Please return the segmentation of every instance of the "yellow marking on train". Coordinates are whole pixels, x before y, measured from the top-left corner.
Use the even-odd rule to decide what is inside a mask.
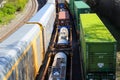
[[[41,30],[44,30],[43,25],[41,23],[37,22],[27,22],[27,24],[38,24]]]
[[[45,51],[44,40],[44,29],[42,24],[38,22],[27,22],[27,24],[35,24],[39,25],[40,29],[40,33],[41,37],[40,35],[40,40],[42,44],[40,44],[42,51],[42,57],[43,55],[42,59],[43,59],[45,55]]]
[[[3,80],[8,80],[8,79],[10,76],[13,70],[15,70],[16,67],[20,62],[26,54],[28,50],[29,50],[33,43],[32,41],[37,39],[37,36],[38,38],[40,34],[38,33],[28,46],[25,50],[21,56],[12,67],[5,76]],[[19,74],[18,73],[18,75],[19,75]],[[34,77],[35,77],[35,76],[34,75]]]
[[[18,74],[18,68],[17,66],[15,70],[16,74],[16,80],[20,80],[17,78],[19,77]]]
[[[43,43],[40,43],[40,47],[42,50],[41,49],[42,57],[42,61],[44,59],[45,55],[45,51],[44,47],[45,49],[44,44],[44,36],[43,38],[44,34],[43,36],[44,32],[42,31],[40,31],[40,36],[41,34],[40,39],[40,41]]]
[[[33,43],[32,47],[33,49],[33,58],[35,63],[34,64],[35,68],[34,66],[35,70],[35,74],[36,76],[38,71],[39,71],[37,58],[38,55],[37,54],[36,41],[37,40],[33,40],[32,44]]]

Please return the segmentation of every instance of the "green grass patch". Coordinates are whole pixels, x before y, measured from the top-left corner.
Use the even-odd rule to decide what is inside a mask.
[[[7,24],[9,22],[11,22],[9,21],[15,17],[15,13],[19,11],[22,11],[24,8],[28,0],[7,0],[9,1],[5,4],[3,8],[0,8],[0,25]]]

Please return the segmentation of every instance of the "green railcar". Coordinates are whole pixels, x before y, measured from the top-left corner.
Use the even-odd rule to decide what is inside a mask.
[[[70,11],[74,16],[74,1],[84,1],[82,0],[70,0],[69,3],[69,7]]]
[[[83,58],[83,62],[85,79],[88,80],[115,80],[116,66],[116,41],[112,35],[102,22],[96,14],[80,14],[80,34],[81,50]]]
[[[90,9],[89,4],[88,6],[85,2],[81,1],[74,1],[74,15],[76,22],[75,20],[76,27],[77,25],[77,30],[79,30],[79,14],[85,13],[89,13],[90,11]]]

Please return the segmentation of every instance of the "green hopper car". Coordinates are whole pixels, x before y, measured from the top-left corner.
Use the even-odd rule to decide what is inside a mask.
[[[89,5],[88,5],[83,1],[74,1],[74,16],[76,21],[75,21],[78,31],[79,29],[79,14],[88,13],[90,12],[90,8]]]
[[[80,14],[80,34],[81,50],[83,58],[83,64],[84,70],[85,80],[115,80],[116,76],[115,78],[116,68],[116,41],[109,31],[102,22],[96,14]]]

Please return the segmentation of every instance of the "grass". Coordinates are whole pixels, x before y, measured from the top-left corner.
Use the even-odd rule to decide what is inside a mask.
[[[28,0],[8,0],[8,1],[4,6],[3,8],[0,8],[0,25],[8,24],[14,17],[15,19],[15,13],[23,10],[25,6],[25,4],[26,4]]]

